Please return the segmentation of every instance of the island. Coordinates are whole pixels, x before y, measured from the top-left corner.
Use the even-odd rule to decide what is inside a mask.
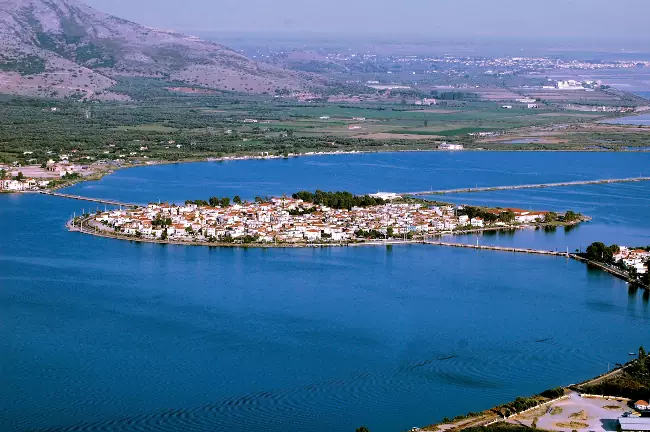
[[[378,240],[400,242],[415,242],[443,234],[478,232],[486,230],[513,229],[528,226],[552,226],[573,225],[589,219],[581,214],[570,211],[560,214],[548,211],[533,211],[514,208],[492,208],[458,205],[401,196],[393,194],[355,195],[349,192],[300,191],[289,197],[256,197],[253,202],[244,201],[239,197],[211,197],[206,200],[188,200],[182,205],[159,203],[110,210],[74,217],[68,224],[69,229],[86,233],[124,239],[168,243],[235,246],[240,245],[281,246],[332,245],[358,244]]]

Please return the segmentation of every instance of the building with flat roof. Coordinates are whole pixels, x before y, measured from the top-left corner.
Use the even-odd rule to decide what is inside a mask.
[[[646,417],[622,417],[618,419],[621,432],[646,432],[650,431],[650,418]]]
[[[438,146],[438,149],[443,150],[462,150],[464,149],[463,145],[459,144],[455,144],[443,143]]]

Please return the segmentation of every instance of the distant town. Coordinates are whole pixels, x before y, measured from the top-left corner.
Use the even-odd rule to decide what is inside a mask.
[[[258,198],[253,202],[243,202],[238,196],[233,199],[214,197],[207,201],[189,201],[182,205],[162,203],[133,208],[109,210],[75,221],[79,225],[85,223],[87,229],[141,238],[187,242],[283,243],[288,244],[315,243],[345,243],[376,239],[415,239],[438,234],[475,230],[509,228],[534,224],[573,224],[584,220],[583,216],[570,211],[562,215],[545,211],[532,211],[513,208],[493,209],[447,204],[434,205],[418,200],[406,199],[391,193],[381,193],[359,197],[343,192],[331,193],[319,191],[315,194],[300,192],[290,197]],[[305,196],[318,203],[310,202],[300,197]]]

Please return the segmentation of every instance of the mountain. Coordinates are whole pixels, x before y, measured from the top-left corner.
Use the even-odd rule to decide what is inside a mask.
[[[326,85],[326,80],[315,75],[288,70],[277,66],[255,62],[222,45],[172,31],[151,28],[100,12],[76,0],[0,0],[0,93],[56,97],[73,96],[94,99],[117,99],[126,97],[109,91],[116,83],[115,78],[121,76],[150,76],[218,89],[253,93],[303,91]]]

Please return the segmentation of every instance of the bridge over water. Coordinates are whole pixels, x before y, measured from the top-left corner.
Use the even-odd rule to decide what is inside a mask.
[[[500,186],[493,186],[469,188],[462,188],[442,190],[417,191],[411,192],[404,192],[396,193],[399,195],[408,195],[412,196],[427,195],[461,193],[474,192],[483,192],[505,190],[530,189],[556,187],[565,187],[581,185],[620,183],[633,182],[650,181],[650,177],[631,177],[629,178],[607,179],[589,180],[585,180],[562,182],[531,184]]]
[[[107,199],[87,197],[78,195],[67,194],[63,193],[48,191],[41,191],[42,194],[58,197],[79,200],[92,202],[115,206],[130,207],[134,207],[139,206],[139,204],[123,202]]]

